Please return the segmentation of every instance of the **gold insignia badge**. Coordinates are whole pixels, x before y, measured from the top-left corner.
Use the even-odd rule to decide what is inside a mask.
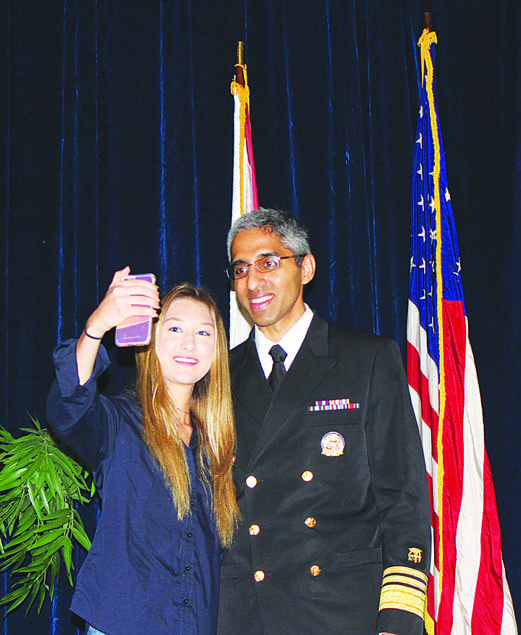
[[[326,456],[331,457],[336,457],[344,454],[345,442],[344,438],[340,433],[332,431],[327,433],[322,437],[321,442],[321,453]]]
[[[408,560],[416,563],[420,563],[422,560],[422,550],[418,548],[412,547],[409,550],[408,556]]]

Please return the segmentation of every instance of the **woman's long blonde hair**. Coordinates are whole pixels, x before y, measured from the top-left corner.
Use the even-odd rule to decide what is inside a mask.
[[[214,359],[208,374],[195,384],[190,403],[190,415],[198,434],[197,458],[199,478],[211,489],[213,496],[213,509],[220,541],[223,546],[230,544],[239,514],[232,477],[232,468],[235,445],[235,437],[228,360],[228,347],[224,326],[217,305],[207,290],[188,283],[180,283],[163,296],[161,311],[153,329],[151,344],[136,353],[137,374],[136,381],[137,394],[142,410],[144,438],[152,454],[157,459],[170,485],[179,520],[190,511],[190,480],[184,446],[179,432],[180,420],[165,383],[156,350],[156,340],[169,307],[176,299],[187,298],[199,302],[208,307],[215,326],[216,344]]]

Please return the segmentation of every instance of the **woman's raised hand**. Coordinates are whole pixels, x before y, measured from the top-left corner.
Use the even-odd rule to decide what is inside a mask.
[[[88,319],[84,331],[77,342],[76,355],[79,382],[82,386],[87,382],[92,373],[101,340],[105,333],[128,317],[139,316],[155,317],[158,313],[160,308],[159,292],[155,284],[142,279],[128,278],[131,270],[128,266],[114,274],[113,279],[102,301]]]
[[[160,307],[159,292],[155,284],[142,279],[129,278],[130,268],[126,267],[114,274],[112,281],[103,299],[100,304],[87,320],[86,330],[91,338],[101,338],[107,331],[116,326],[127,317],[135,316],[156,317]]]

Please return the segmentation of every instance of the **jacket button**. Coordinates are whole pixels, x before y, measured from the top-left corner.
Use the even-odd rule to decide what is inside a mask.
[[[260,531],[260,527],[258,525],[254,524],[249,527],[249,534],[252,536],[256,536],[258,535]]]
[[[265,573],[261,570],[257,570],[254,574],[254,578],[256,582],[260,582],[264,580],[265,578]]]
[[[251,475],[249,476],[248,476],[246,480],[246,484],[248,488],[252,488],[256,487],[257,483],[257,480],[255,476]]]
[[[321,569],[318,565],[314,565],[310,567],[310,572],[312,576],[316,577],[321,573]]]
[[[310,471],[307,470],[302,473],[301,477],[303,481],[307,482],[311,481],[314,477],[314,474]]]
[[[308,528],[312,528],[316,526],[317,522],[315,518],[311,517],[309,517],[304,521],[305,523],[305,524]]]

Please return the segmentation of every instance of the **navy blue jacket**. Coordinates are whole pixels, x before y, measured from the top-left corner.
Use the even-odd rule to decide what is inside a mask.
[[[413,414],[400,352],[393,341],[328,324],[315,315],[301,348],[274,396],[260,366],[253,335],[232,351],[230,361],[237,434],[237,447],[234,477],[243,520],[231,549],[226,551],[221,572],[221,602],[218,631],[224,635],[293,635],[323,633],[330,635],[372,635],[385,631],[402,635],[423,634],[423,612],[430,558],[430,511],[426,472],[417,425]]]
[[[196,474],[195,452],[197,441],[195,432],[186,453],[192,486],[192,512],[179,522],[171,493],[159,468],[142,439],[140,410],[132,401],[122,397],[106,398],[97,392],[96,380],[109,364],[105,348],[100,348],[92,378],[83,386],[79,385],[75,355],[75,341],[67,341],[57,347],[54,354],[57,378],[49,394],[47,405],[48,421],[61,440],[83,458],[93,471],[102,502],[102,510],[92,546],[79,573],[71,610],[99,630],[110,635],[126,635],[130,633],[161,634],[210,634],[215,632],[218,606],[220,551],[218,536],[212,515],[210,498]]]

